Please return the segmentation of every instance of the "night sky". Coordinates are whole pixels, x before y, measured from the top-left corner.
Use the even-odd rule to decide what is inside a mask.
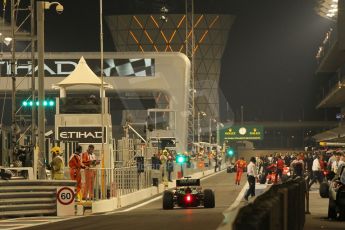
[[[316,105],[319,101],[321,82],[326,80],[315,76],[316,65],[315,54],[332,22],[318,16],[314,11],[315,1],[310,0],[195,0],[195,13],[227,13],[237,15],[236,20],[229,34],[229,40],[223,57],[221,75],[221,93],[228,101],[231,109],[239,120],[240,105],[244,105],[244,120],[250,120],[318,120],[324,120],[325,110],[315,110]],[[46,51],[99,51],[99,0],[59,0],[65,7],[63,14],[57,15],[54,9],[46,11]],[[163,1],[172,13],[184,13],[184,0],[137,0],[117,1],[103,0],[103,14],[158,13]],[[104,22],[104,51],[115,51],[111,36]],[[222,119],[229,118],[226,114],[226,104],[223,100],[221,107]],[[334,120],[333,114],[328,116]]]

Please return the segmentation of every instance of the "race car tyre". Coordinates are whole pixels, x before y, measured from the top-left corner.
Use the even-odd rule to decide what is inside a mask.
[[[205,189],[204,192],[204,207],[207,208],[214,208],[215,206],[215,197],[214,192],[210,189]]]
[[[173,192],[169,191],[165,191],[163,194],[163,209],[167,210],[168,209],[173,209],[174,207],[174,201],[173,196],[174,198]]]
[[[337,216],[336,205],[335,201],[333,199],[329,199],[328,215],[328,218],[331,219],[336,219]]]
[[[323,182],[320,184],[319,193],[322,198],[329,198],[329,186],[328,182]]]

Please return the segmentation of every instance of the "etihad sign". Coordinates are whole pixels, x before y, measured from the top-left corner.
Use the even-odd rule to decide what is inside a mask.
[[[155,76],[155,59],[151,58],[139,58],[135,59],[127,58],[111,58],[109,59],[105,59],[104,62],[103,72],[105,76],[127,76],[136,77]],[[53,77],[62,76],[66,76],[70,74],[76,67],[78,65],[79,59],[56,60],[50,59],[45,59],[44,68],[45,72],[45,76],[55,76]],[[23,77],[32,74],[32,64],[31,60],[25,59],[20,59],[16,61],[15,66],[14,75]],[[1,76],[12,76],[12,69],[11,60],[1,60],[0,63]],[[100,59],[87,59],[87,64],[96,74],[100,73]],[[35,72],[39,71],[37,64],[35,67]]]
[[[49,60],[45,62],[44,68],[46,76],[50,76],[63,75],[63,76],[68,75],[74,70],[78,63],[77,61],[67,61],[57,60],[55,61]],[[16,62],[16,67],[14,73],[16,75],[22,76],[31,75],[32,71],[32,62],[29,60],[21,60]],[[0,60],[1,75],[12,75],[11,61],[9,60],[1,61]],[[35,66],[35,72],[39,71],[38,70],[38,66]]]
[[[59,126],[61,127],[57,127],[57,136],[58,140],[63,141],[75,141],[79,143],[102,143],[102,139],[103,139],[104,143],[108,142],[107,141],[106,136],[106,127],[104,127],[104,138],[102,138],[102,133],[102,127],[98,126],[91,127],[89,126]]]
[[[60,132],[59,137],[63,139],[67,139],[84,138],[91,138],[95,139],[98,138],[102,138],[102,132],[85,132],[87,131],[81,132],[75,132],[71,131],[71,132],[66,131],[64,132]]]

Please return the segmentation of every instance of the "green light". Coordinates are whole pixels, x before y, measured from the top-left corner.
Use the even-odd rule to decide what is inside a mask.
[[[183,155],[177,155],[176,158],[176,162],[181,164],[184,163],[185,163],[186,159],[187,158]]]
[[[232,148],[228,148],[227,151],[227,155],[232,156],[234,155],[234,150]]]
[[[46,107],[54,107],[55,105],[55,101],[51,99],[48,99],[41,102],[37,100],[38,101],[26,100],[22,101],[21,103],[23,107],[30,107],[37,106],[37,107],[41,105],[45,106]]]

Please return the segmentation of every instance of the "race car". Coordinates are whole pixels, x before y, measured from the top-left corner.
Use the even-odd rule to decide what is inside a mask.
[[[176,180],[176,188],[172,191],[165,191],[163,194],[163,209],[167,210],[172,209],[176,206],[185,208],[192,207],[204,206],[206,208],[215,208],[215,197],[214,192],[210,189],[206,189],[202,191],[202,189],[200,186],[200,179],[192,179],[189,177],[185,177],[184,179]]]

